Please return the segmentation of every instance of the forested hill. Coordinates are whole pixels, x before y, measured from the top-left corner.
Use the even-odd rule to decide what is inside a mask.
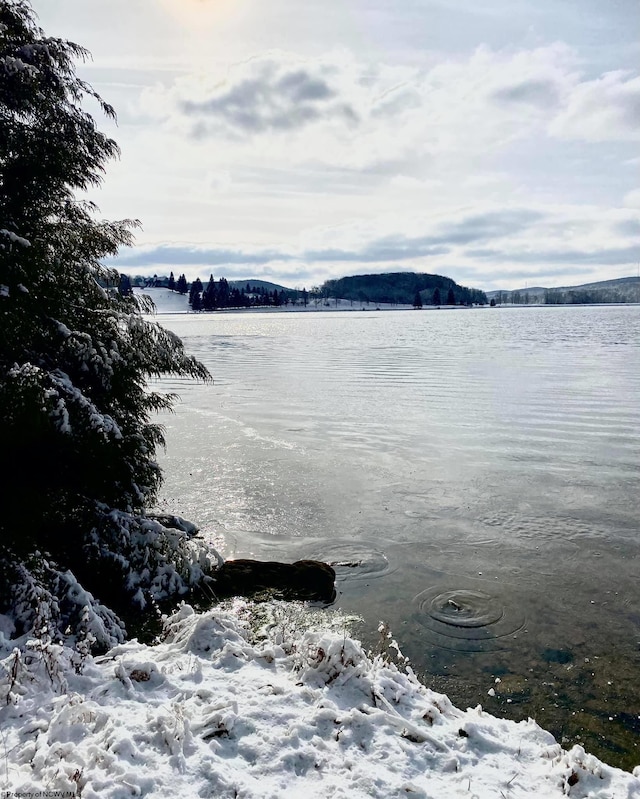
[[[322,293],[326,296],[364,302],[413,304],[418,293],[423,304],[482,304],[488,302],[486,294],[478,289],[472,289],[459,285],[450,278],[434,274],[407,272],[357,275],[326,281],[322,288]]]
[[[640,303],[640,277],[636,276],[626,277],[571,286],[567,286],[556,288],[532,287],[510,290],[496,290],[487,292],[488,297],[499,305],[504,303],[515,304],[596,304],[619,303]]]

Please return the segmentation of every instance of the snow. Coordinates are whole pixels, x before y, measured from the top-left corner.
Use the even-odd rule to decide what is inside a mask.
[[[0,59],[0,63],[4,70],[5,74],[12,75],[21,72],[25,72],[30,76],[37,76],[37,69],[31,65],[25,63],[22,59],[9,56],[5,56]]]
[[[30,241],[3,227],[0,231],[0,236],[4,237],[12,243],[16,243],[22,246],[27,247],[31,246]],[[1,243],[0,246],[5,247]],[[15,58],[10,60],[15,61]]]
[[[148,288],[142,289],[134,288],[133,292],[135,296],[145,295],[151,298],[155,304],[157,313],[185,313],[190,312],[190,308],[188,304],[188,295],[182,295],[164,288]]]
[[[517,723],[492,717],[480,707],[460,711],[445,697],[420,684],[402,657],[370,656],[346,631],[346,622],[330,611],[308,609],[297,603],[250,603],[238,601],[199,614],[186,604],[166,621],[163,639],[153,647],[134,641],[117,645],[102,657],[78,656],[61,646],[33,647],[22,654],[7,637],[12,625],[0,624],[0,724],[5,762],[0,770],[0,787],[14,795],[80,795],[85,799],[121,799],[129,796],[264,799],[290,797],[346,799],[403,797],[485,799],[577,797],[596,799],[634,799],[640,796],[640,769],[635,776],[604,764],[577,746],[566,752],[532,720]]]

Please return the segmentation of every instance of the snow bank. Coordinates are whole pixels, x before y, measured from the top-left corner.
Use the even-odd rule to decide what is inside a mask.
[[[134,295],[145,295],[153,300],[156,312],[161,314],[172,313],[187,313],[191,311],[188,301],[188,295],[183,295],[165,288],[151,287],[153,288],[133,288]]]
[[[73,663],[70,652],[61,647],[54,657],[23,656],[0,634],[5,649],[0,671],[0,722],[5,763],[0,772],[1,788],[19,794],[59,791],[89,799],[119,799],[131,796],[263,799],[290,797],[345,799],[404,797],[454,798],[583,797],[618,799],[640,797],[640,779],[604,764],[577,746],[567,753],[533,721],[516,723],[495,718],[478,708],[464,711],[454,708],[448,698],[421,685],[409,670],[365,653],[357,640],[328,628],[325,614],[323,626],[291,624],[291,605],[236,603],[233,609],[218,608],[198,615],[187,605],[166,621],[164,641],[152,647],[133,642],[119,645],[104,656]],[[256,613],[263,617],[259,631]]]

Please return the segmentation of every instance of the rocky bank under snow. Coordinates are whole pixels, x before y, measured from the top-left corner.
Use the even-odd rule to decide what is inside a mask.
[[[259,605],[239,601],[198,615],[187,605],[167,620],[162,643],[150,647],[134,641],[115,647],[107,655],[73,664],[71,652],[57,645],[33,646],[22,655],[0,634],[3,656],[0,680],[0,711],[4,764],[0,771],[1,788],[19,794],[59,791],[86,799],[123,799],[127,797],[203,797],[251,799],[290,797],[345,799],[405,797],[501,799],[570,797],[600,799],[637,799],[640,795],[640,768],[635,776],[604,764],[577,746],[566,752],[532,720],[518,723],[495,718],[478,707],[464,711],[418,682],[409,668],[365,653],[358,642],[330,627],[330,613],[296,623],[293,605],[275,602]]]

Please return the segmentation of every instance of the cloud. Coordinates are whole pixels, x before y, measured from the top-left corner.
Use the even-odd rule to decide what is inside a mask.
[[[449,252],[450,248],[432,243],[429,237],[421,238],[405,238],[401,236],[397,236],[372,242],[364,248],[352,251],[332,248],[306,251],[303,255],[313,262],[354,262],[366,264],[383,262],[396,261],[443,255]]]
[[[439,235],[442,240],[458,244],[464,244],[479,240],[512,236],[527,229],[544,218],[546,214],[540,210],[523,208],[521,209],[501,209],[488,211],[482,214],[477,214],[447,223],[442,229]]]
[[[640,188],[638,189],[634,189],[630,191],[625,195],[624,200],[624,206],[632,208],[640,208]]]
[[[466,254],[470,257],[512,263],[552,263],[559,264],[604,265],[624,265],[633,263],[637,258],[639,248],[635,245],[610,248],[602,248],[590,251],[567,248],[568,249],[535,249],[519,250],[514,248],[507,251],[489,248],[469,250]],[[567,270],[563,268],[563,272]]]
[[[640,220],[636,218],[637,219],[627,219],[617,223],[616,228],[617,232],[623,236],[635,236],[636,238],[640,238]],[[640,195],[638,199],[640,202]]]
[[[177,110],[196,122],[191,133],[199,137],[221,135],[251,135],[269,132],[293,131],[311,123],[335,118],[348,124],[356,124],[358,117],[356,111],[340,94],[338,87],[332,85],[331,80],[336,75],[321,62],[306,62],[282,54],[251,59],[230,69],[226,79],[217,83],[201,76],[180,80],[176,86],[174,99]]]
[[[186,137],[202,148],[216,142],[228,160],[294,168],[309,167],[371,172],[390,164],[396,172],[428,178],[436,171],[499,156],[519,142],[539,143],[555,139],[588,141],[623,140],[636,137],[640,128],[640,79],[625,72],[609,72],[594,80],[583,80],[577,68],[578,56],[568,45],[559,43],[532,49],[494,51],[482,45],[466,56],[450,57],[425,67],[362,62],[347,52],[331,52],[313,59],[274,50],[228,67],[225,73],[191,74],[144,93],[141,106],[183,142]]]
[[[464,265],[454,265],[447,274],[454,275],[457,282],[482,286],[486,290],[503,286],[507,279],[514,287],[526,283],[531,287],[552,277],[554,284],[559,278],[565,280],[567,276],[578,275],[583,276],[590,273],[582,266],[545,266],[525,268],[510,268],[508,273],[489,274],[482,265],[475,265],[471,267]]]
[[[119,256],[113,264],[124,271],[189,271],[194,275],[213,271],[230,276],[298,276],[299,280],[353,274],[364,271],[423,271],[462,276],[472,275],[476,284],[487,272],[487,263],[492,271],[504,270],[513,276],[558,276],[562,274],[584,274],[596,268],[623,267],[636,262],[638,222],[628,212],[572,207],[551,211],[525,208],[488,208],[481,212],[452,214],[438,221],[421,219],[380,221],[378,225],[371,223],[311,231],[294,246],[290,242],[276,248],[242,248],[172,244],[149,247]],[[518,264],[532,265],[528,270],[513,269]],[[539,246],[540,240],[548,243],[544,248]]]
[[[557,105],[559,98],[558,86],[551,80],[533,80],[522,81],[496,90],[492,93],[492,97],[496,102],[507,104],[511,103],[538,106],[544,108],[551,108]]]
[[[176,265],[176,269],[182,266],[214,266],[234,264],[251,265],[261,265],[275,261],[286,261],[292,257],[286,253],[272,250],[258,250],[251,252],[226,248],[207,247],[188,245],[164,244],[158,246],[140,248],[133,251],[118,255],[113,261],[114,266],[130,268],[152,266],[167,266]]]
[[[640,136],[640,78],[627,71],[618,70],[606,73],[597,79],[579,83],[573,89],[565,106],[549,126],[550,133],[561,138],[578,139],[594,142],[614,140],[637,140]]]
[[[534,209],[492,209],[485,212],[460,216],[437,223],[418,219],[386,222],[387,226],[404,224],[411,232],[396,232],[380,233],[381,225],[366,225],[353,229],[320,231],[313,238],[323,240],[341,240],[341,246],[323,247],[306,246],[300,256],[311,261],[360,262],[364,264],[422,259],[446,255],[457,246],[475,241],[497,239],[524,231],[545,217],[544,213]],[[417,235],[414,231],[418,229],[425,231]]]

